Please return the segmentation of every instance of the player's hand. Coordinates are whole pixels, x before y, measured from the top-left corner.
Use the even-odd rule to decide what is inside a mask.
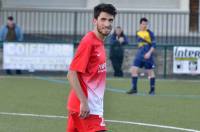
[[[144,59],[149,59],[151,55],[151,54],[152,53],[148,52],[144,55]]]
[[[88,101],[83,101],[85,102],[81,102],[80,105],[80,112],[79,117],[81,118],[85,118],[89,116],[89,112],[91,112],[89,110]]]

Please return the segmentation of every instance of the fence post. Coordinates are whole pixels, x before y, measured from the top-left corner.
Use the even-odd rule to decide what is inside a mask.
[[[2,13],[3,15],[2,10],[2,0],[0,0],[0,26],[2,23],[2,17],[3,19]],[[0,42],[0,48],[4,47],[3,46],[3,42],[1,40]]]
[[[167,15],[166,18],[166,36],[165,43],[169,44],[167,43],[169,43],[169,38],[168,40],[169,34],[168,36],[169,30],[168,32],[169,28],[168,20],[169,18],[169,13],[165,14]]]
[[[74,29],[73,40],[76,44],[77,38],[77,24],[78,26],[77,17],[77,13],[79,12],[75,11],[74,14]]]
[[[0,11],[2,8],[2,0],[0,0]]]
[[[166,78],[167,74],[167,46],[164,46],[164,70],[163,77]]]
[[[1,22],[3,17],[2,16],[1,12],[2,14],[2,0],[0,0],[0,25],[3,23]]]

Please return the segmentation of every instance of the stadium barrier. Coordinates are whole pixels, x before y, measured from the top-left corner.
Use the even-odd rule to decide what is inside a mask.
[[[196,72],[187,73],[183,70],[182,74],[175,74],[174,67],[179,68],[179,65],[185,66],[188,62],[175,61],[174,58],[174,46],[172,45],[158,45],[155,54],[155,60],[156,66],[155,71],[158,78],[178,78],[196,78],[196,79],[200,77],[199,73],[199,70],[196,70]],[[40,47],[46,48],[43,45],[47,45],[46,49],[47,48],[51,48],[46,44],[48,43],[33,43],[29,45],[27,44],[29,43],[21,43],[15,50],[11,50],[8,52],[10,52],[7,57],[10,59],[20,59],[16,55],[21,48],[24,49],[24,54],[29,54],[33,55],[29,57],[28,62],[30,57],[34,61],[30,61],[33,62],[35,61],[39,64],[32,64],[28,65],[29,67],[35,65],[37,67],[26,69],[25,65],[27,60],[27,59],[22,56],[21,55],[21,59],[25,62],[15,65],[13,61],[11,66],[16,66],[23,65],[23,67],[18,67],[18,68],[23,70],[24,67],[26,71],[33,70],[34,70],[34,72],[40,71],[40,72],[47,71],[45,74],[48,72],[50,73],[54,73],[60,70],[57,70],[51,67],[52,66],[57,66],[62,65],[59,61],[56,61],[55,65],[53,62],[51,65],[51,61],[55,61],[50,58],[45,60],[48,62],[44,64],[48,67],[52,68],[49,70],[47,69],[42,71],[41,70],[36,68],[42,68],[39,66],[44,66],[40,63],[37,61],[41,61],[42,57],[45,57],[45,54],[40,54],[41,50],[39,48],[38,52],[40,56],[37,56],[33,59],[36,53],[32,54],[31,49],[35,50]],[[124,46],[124,59],[122,68],[125,76],[130,76],[130,68],[132,64],[132,61],[137,50],[137,47],[134,45],[128,45]],[[188,58],[194,62],[193,60],[197,61],[193,63],[191,63],[196,65],[200,63],[199,60],[200,51],[199,50],[199,46],[190,46],[191,48],[194,47],[193,49],[197,49],[198,50],[185,51],[189,53],[184,53],[185,50],[180,51],[179,56],[184,54],[183,60]],[[107,61],[107,71],[108,75],[113,76],[113,70],[109,57],[110,45],[106,43]],[[2,72],[3,70],[3,50],[1,47],[0,53],[0,57],[1,63],[0,68]],[[61,72],[58,74],[62,73],[62,75],[66,75],[66,70],[64,70],[63,73]],[[59,43],[59,44],[62,48],[62,44],[66,46],[66,43]],[[75,51],[77,46],[74,43],[74,49]],[[186,54],[192,56],[188,57],[187,58]],[[9,58],[9,54],[10,56],[14,54],[14,57],[12,56]],[[11,47],[6,50],[12,49],[12,45]],[[26,52],[26,51],[31,52],[30,54]],[[181,46],[177,46],[183,48],[185,47]],[[182,57],[175,57],[179,59]],[[188,50],[188,47],[184,48]],[[23,48],[29,48],[26,50]],[[57,52],[53,54],[57,55]],[[63,53],[62,56],[66,56]],[[15,61],[16,64],[19,61]],[[144,71],[141,71],[141,73],[144,73]],[[141,77],[145,75],[141,74]],[[60,55],[61,52],[58,50]],[[69,65],[68,61],[66,64]],[[180,73],[180,69],[176,69],[179,70]],[[51,51],[54,52],[56,51]],[[22,54],[21,52],[20,55]],[[5,55],[4,58],[5,60]],[[57,62],[59,63],[58,65]],[[65,62],[62,63],[64,64]]]

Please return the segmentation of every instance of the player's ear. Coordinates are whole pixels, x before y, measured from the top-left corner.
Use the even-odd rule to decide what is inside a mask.
[[[93,24],[96,25],[97,23],[97,19],[95,18],[93,18]]]

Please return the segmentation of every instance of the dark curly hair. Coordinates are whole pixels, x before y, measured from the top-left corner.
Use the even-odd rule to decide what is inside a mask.
[[[148,22],[148,19],[144,17],[140,19],[140,24],[143,22]]]
[[[105,12],[109,14],[114,16],[114,18],[117,13],[116,9],[112,4],[108,4],[102,3],[94,7],[94,18],[97,19],[101,12]]]

